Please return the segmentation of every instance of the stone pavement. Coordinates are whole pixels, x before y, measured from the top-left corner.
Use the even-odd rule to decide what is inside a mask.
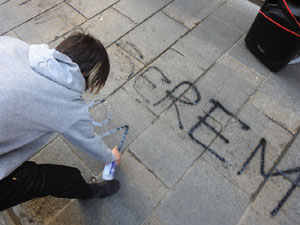
[[[107,84],[98,96],[84,95],[87,101],[104,97],[112,108],[113,118],[107,126],[95,129],[100,133],[125,124],[130,127],[121,163],[115,175],[121,181],[121,190],[113,197],[103,200],[92,200],[80,201],[47,197],[33,200],[1,213],[0,224],[44,224],[55,225],[64,224],[159,225],[300,225],[300,134],[300,65],[289,66],[277,74],[272,73],[252,56],[245,46],[244,39],[258,11],[259,7],[246,0],[71,0],[59,0],[0,0],[0,35],[10,35],[31,43],[47,43],[53,48],[73,31],[80,29],[92,34],[103,42],[109,53],[112,70]],[[47,162],[79,167],[87,181],[92,175],[100,177],[103,165],[87,157],[57,134],[33,159],[40,163]],[[104,104],[92,108],[92,116],[99,121],[105,118],[107,109]],[[109,147],[117,146],[122,134],[118,133],[104,138]]]

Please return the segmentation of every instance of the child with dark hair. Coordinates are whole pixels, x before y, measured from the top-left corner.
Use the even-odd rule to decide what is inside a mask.
[[[109,163],[113,161],[120,162],[120,154],[116,147],[112,150],[108,149],[100,137],[95,135],[87,105],[82,97],[82,93],[88,89],[93,93],[97,93],[105,85],[110,69],[109,59],[106,51],[100,41],[89,35],[81,33],[75,33],[60,43],[56,49],[49,49],[47,45],[31,45],[11,37],[4,36],[0,37],[0,119],[0,211],[34,198],[50,195],[55,197],[84,199],[89,198],[103,198],[111,195],[118,191],[120,183],[116,180],[87,184],[77,168],[51,164],[38,164],[28,160],[42,148],[53,134],[57,132],[88,155],[104,163]]]

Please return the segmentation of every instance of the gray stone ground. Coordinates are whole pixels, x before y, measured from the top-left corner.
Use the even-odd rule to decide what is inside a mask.
[[[295,225],[300,224],[300,190],[299,185],[300,147],[300,65],[289,66],[277,74],[272,73],[252,56],[245,46],[244,39],[258,11],[259,7],[246,0],[71,0],[59,0],[0,0],[0,35],[10,35],[31,43],[47,43],[53,48],[73,31],[82,29],[102,40],[110,55],[112,70],[106,86],[98,96],[84,95],[87,101],[104,97],[112,107],[113,117],[107,126],[96,130],[100,133],[121,125],[129,124],[130,128],[121,163],[115,175],[121,181],[121,190],[113,197],[103,200],[92,200],[80,201],[47,197],[33,200],[15,207],[9,212],[1,212],[0,224],[44,224],[55,225],[62,224],[161,225]],[[38,162],[58,163],[78,167],[88,182],[91,175],[100,177],[103,165],[87,157],[57,134],[33,159]],[[107,108],[103,105],[92,108],[92,115],[98,120],[104,120]],[[104,139],[111,148],[118,144],[122,134],[115,134]],[[179,101],[175,102],[170,96],[165,98],[167,90]],[[250,155],[254,155],[249,164],[245,164]],[[180,116],[179,122],[176,107]]]

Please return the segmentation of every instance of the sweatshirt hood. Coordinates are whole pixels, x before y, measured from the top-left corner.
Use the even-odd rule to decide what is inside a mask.
[[[78,65],[72,61],[69,57],[59,52],[54,49],[49,49],[48,45],[44,44],[38,45],[29,45],[29,62],[32,69],[39,74],[67,88],[75,91],[81,93],[85,90],[85,81]]]

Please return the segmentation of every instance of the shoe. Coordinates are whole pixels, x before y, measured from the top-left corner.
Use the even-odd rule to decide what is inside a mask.
[[[89,184],[92,190],[92,196],[89,198],[104,198],[110,196],[114,194],[119,190],[120,186],[120,184],[118,180],[114,180],[106,181],[99,183],[97,183],[97,181],[95,177],[92,177],[91,179],[91,183]]]

